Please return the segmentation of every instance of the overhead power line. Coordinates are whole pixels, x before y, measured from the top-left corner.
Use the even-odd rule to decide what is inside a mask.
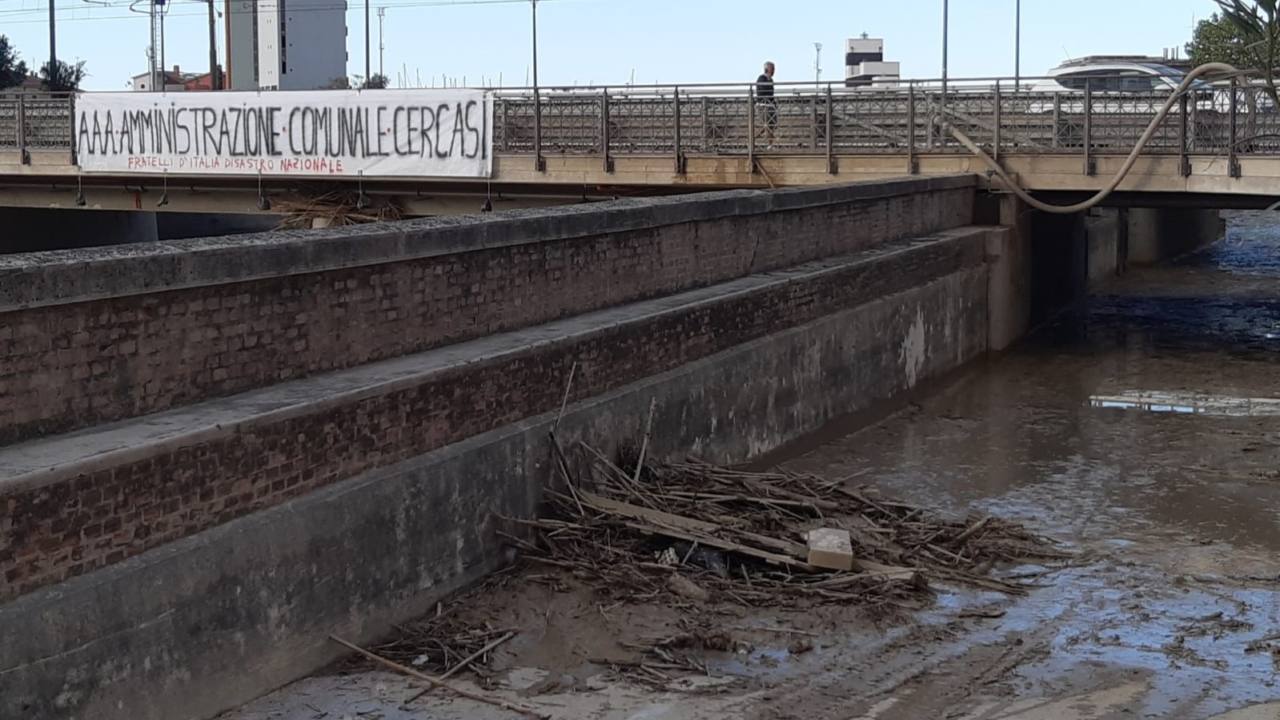
[[[477,6],[527,4],[530,0],[410,0],[406,2],[397,2],[389,0],[384,3],[386,7],[394,9],[428,8],[458,6]],[[86,15],[64,14],[79,11],[91,12],[104,9],[127,8],[130,3],[109,3],[69,8],[58,13],[58,22],[106,21],[111,20],[136,19],[139,15],[133,14],[107,15]],[[327,5],[315,5],[287,10],[290,13],[348,10],[352,9],[352,4],[335,2]],[[0,16],[7,17],[27,15],[42,15],[46,9],[16,9],[0,10]],[[204,12],[194,11],[192,12],[169,12],[165,15],[170,18],[185,17],[204,17]],[[43,23],[48,21],[42,18],[29,20],[5,20],[6,24]],[[253,14],[253,10],[240,10],[232,9],[230,15]],[[538,0],[542,2],[550,2],[554,0]]]

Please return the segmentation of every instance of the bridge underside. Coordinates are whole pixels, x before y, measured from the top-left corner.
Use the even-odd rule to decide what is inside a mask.
[[[586,155],[548,155],[545,172],[536,171],[532,155],[498,155],[491,181],[377,179],[306,181],[246,177],[86,175],[78,173],[66,153],[33,153],[28,164],[19,163],[17,157],[0,153],[0,206],[227,213],[287,213],[298,205],[332,193],[365,194],[410,216],[468,213],[479,211],[487,199],[494,210],[564,204],[633,195],[658,195],[717,189],[805,186],[899,177],[912,173],[933,176],[973,173],[990,177],[989,169],[978,158],[960,153],[904,155],[880,153],[856,155],[766,154],[755,156],[685,156],[681,173],[671,156],[623,156],[611,158],[611,170],[605,170],[603,158]],[[1116,205],[1196,205],[1218,207],[1266,207],[1280,196],[1280,157],[1240,157],[1239,177],[1232,177],[1225,156],[1189,156],[1187,168],[1177,155],[1141,157],[1109,203]],[[1124,162],[1120,155],[1094,155],[1091,175],[1082,156],[1055,154],[1011,154],[1000,157],[1003,167],[1029,190],[1073,199],[1103,189]],[[989,180],[995,190],[1000,181]]]

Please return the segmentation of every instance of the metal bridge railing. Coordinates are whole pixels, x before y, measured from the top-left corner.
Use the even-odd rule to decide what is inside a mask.
[[[945,130],[945,124],[958,128],[991,153],[1081,154],[1088,169],[1094,155],[1128,153],[1170,96],[1167,91],[1121,92],[1116,87],[1132,87],[1106,77],[1089,77],[1081,87],[1046,84],[1027,77],[1018,85],[1006,78],[959,81],[905,81],[890,87],[847,88],[837,84],[777,85],[773,99],[759,98],[755,84],[541,89],[536,102],[532,89],[495,90],[494,140],[496,153],[548,156],[597,156],[608,169],[619,156],[671,156],[678,173],[688,155],[737,156],[775,155],[904,154],[911,156],[966,152]],[[1240,155],[1280,155],[1280,109],[1264,88],[1236,82],[1194,85],[1159,126],[1145,152],[1154,155],[1214,155],[1228,158],[1235,173]],[[25,159],[31,151],[72,150],[74,97],[37,93],[0,95],[0,152],[18,150]]]

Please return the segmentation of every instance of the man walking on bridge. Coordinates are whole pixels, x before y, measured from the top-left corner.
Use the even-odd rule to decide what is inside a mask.
[[[764,112],[764,131],[767,141],[767,147],[772,149],[778,120],[778,112],[775,98],[773,77],[775,73],[775,64],[771,61],[767,61],[764,65],[764,72],[757,78],[756,93],[760,106]]]

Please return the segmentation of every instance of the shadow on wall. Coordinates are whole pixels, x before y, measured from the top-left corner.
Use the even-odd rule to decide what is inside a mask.
[[[78,248],[256,232],[273,229],[280,219],[271,215],[247,214],[160,213],[156,212],[39,208],[0,208],[0,224],[6,231],[0,234],[0,253],[15,253]]]

